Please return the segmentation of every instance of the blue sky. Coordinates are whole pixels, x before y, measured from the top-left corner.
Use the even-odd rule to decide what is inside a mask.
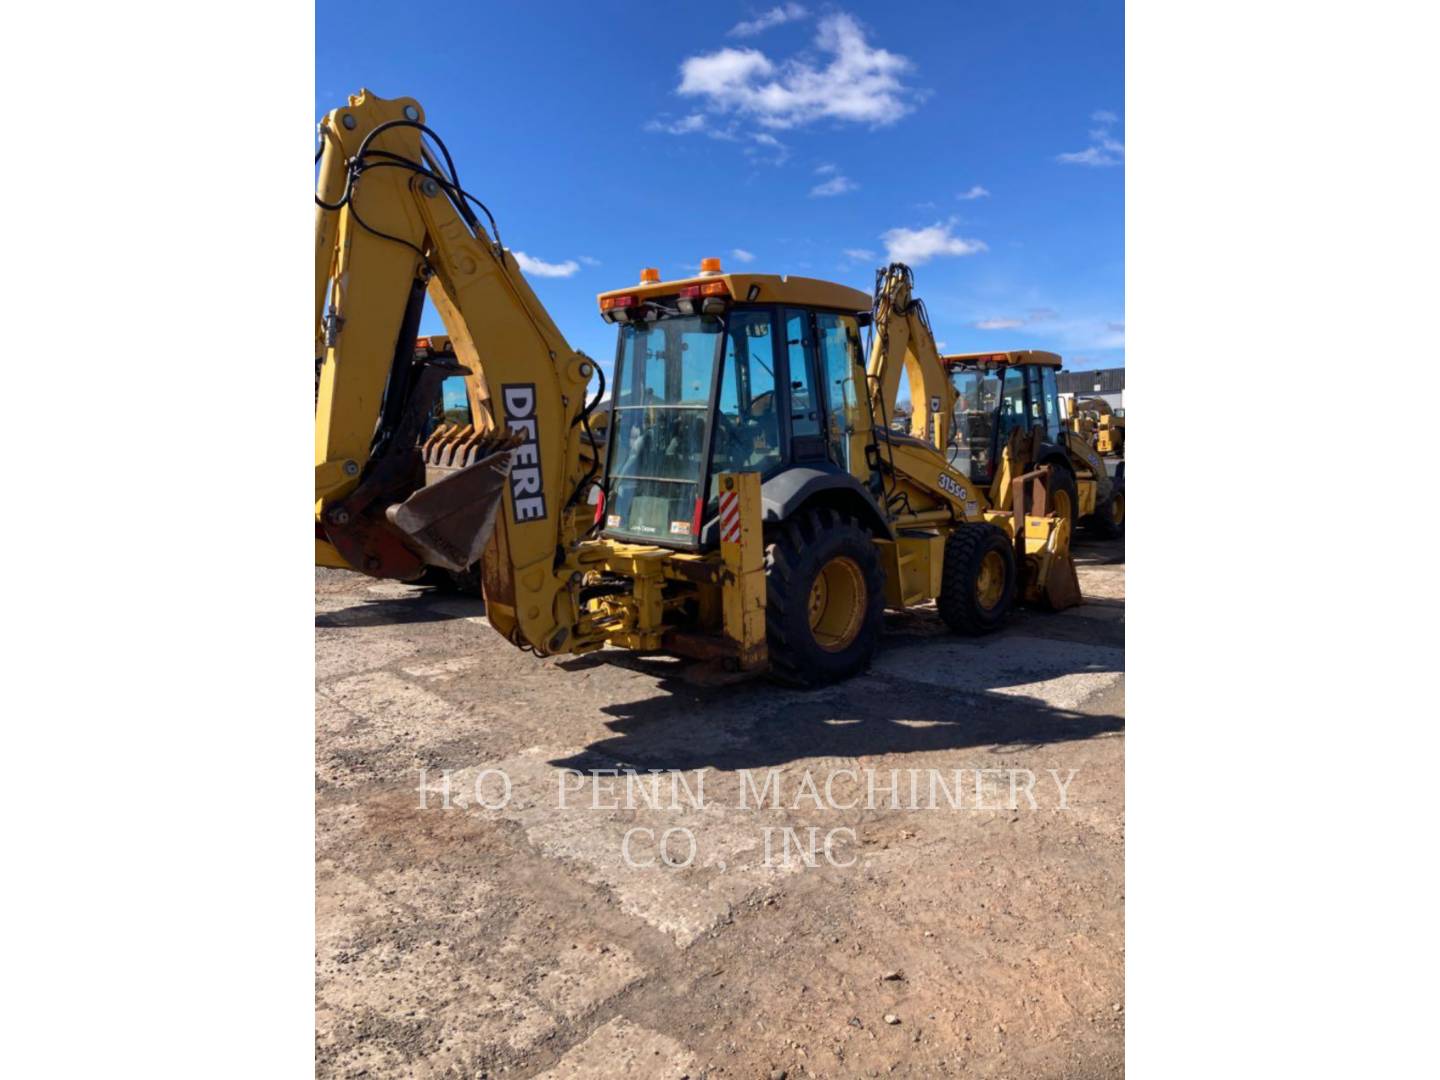
[[[572,344],[608,364],[615,332],[597,316],[595,293],[637,281],[641,266],[657,265],[666,279],[693,273],[702,256],[719,255],[728,268],[819,277],[872,291],[874,268],[892,255],[911,263],[939,339],[949,351],[1034,347],[1059,351],[1070,369],[1124,364],[1124,28],[1122,3],[722,3],[657,6],[567,2],[528,5],[433,2],[422,7],[318,0],[316,118],[364,86],[384,96],[414,95],[452,152],[465,187],[490,205],[508,247],[524,254],[528,278]],[[442,329],[429,313],[424,330]]]

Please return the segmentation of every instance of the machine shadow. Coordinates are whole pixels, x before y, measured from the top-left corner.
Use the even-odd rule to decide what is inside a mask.
[[[724,771],[780,766],[799,759],[822,757],[846,758],[996,747],[1016,749],[1116,735],[1124,730],[1124,717],[1059,708],[1038,698],[983,687],[961,691],[874,674],[819,691],[790,691],[762,681],[724,687],[698,687],[679,674],[662,678],[656,695],[603,708],[615,718],[606,724],[617,735],[596,741],[579,753],[551,762],[558,767],[583,771],[623,768],[678,770],[713,768]],[[675,663],[630,656],[618,663],[654,673],[660,663],[674,669]],[[1095,666],[1076,664],[1074,673],[1095,673]],[[1046,672],[1050,679],[1067,672]]]
[[[331,611],[315,613],[315,627],[326,629],[354,629],[374,626],[437,622],[481,616],[485,615],[485,604],[479,597],[457,594],[427,587],[417,587],[411,595],[378,597]]]

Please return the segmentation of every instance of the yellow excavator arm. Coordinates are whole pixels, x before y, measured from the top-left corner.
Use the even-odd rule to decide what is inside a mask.
[[[385,99],[364,90],[321,121],[316,221],[316,344],[319,363],[315,444],[317,561],[383,577],[414,580],[430,565],[465,570],[482,552],[488,618],[513,643],[551,652],[560,650],[577,618],[575,552],[590,522],[583,502],[596,465],[585,443],[589,384],[598,371],[592,360],[570,347],[501,243],[492,218],[488,232],[475,212],[485,208],[464,191],[444,145],[424,123],[423,111],[413,98]],[[469,378],[481,414],[472,428],[443,427],[425,437],[424,426],[442,379],[457,373]],[[414,341],[427,294],[444,324],[456,359],[417,358]]]
[[[905,264],[896,262],[877,271],[873,313],[874,327],[867,374],[871,389],[874,416],[888,419],[895,414],[902,372],[907,375],[912,401],[911,434],[944,451],[947,434],[946,421],[954,393],[941,360],[923,301],[914,295],[913,271]]]

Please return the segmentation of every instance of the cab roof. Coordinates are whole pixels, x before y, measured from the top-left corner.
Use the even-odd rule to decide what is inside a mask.
[[[1039,350],[1014,350],[1002,352],[990,352],[951,354],[940,357],[945,366],[957,366],[965,364],[1025,365],[1037,365],[1056,368],[1062,367],[1062,358],[1056,353]]]
[[[800,306],[830,308],[850,312],[870,311],[872,304],[871,295],[856,289],[831,282],[803,277],[739,272],[701,273],[703,274],[668,281],[646,282],[601,292],[597,297],[597,303],[611,297],[630,296],[641,298],[673,296],[683,287],[724,282],[730,297],[737,301],[792,304]]]

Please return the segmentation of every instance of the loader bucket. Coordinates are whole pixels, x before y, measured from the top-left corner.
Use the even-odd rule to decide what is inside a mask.
[[[492,534],[510,471],[512,452],[521,442],[520,436],[483,434],[468,426],[442,425],[426,441],[421,449],[425,467],[425,486],[386,510],[386,518],[423,554],[427,563],[462,573],[477,563]]]
[[[1045,576],[1043,604],[1049,611],[1058,611],[1081,604],[1082,597],[1073,560],[1067,549],[1063,555],[1053,558]]]

